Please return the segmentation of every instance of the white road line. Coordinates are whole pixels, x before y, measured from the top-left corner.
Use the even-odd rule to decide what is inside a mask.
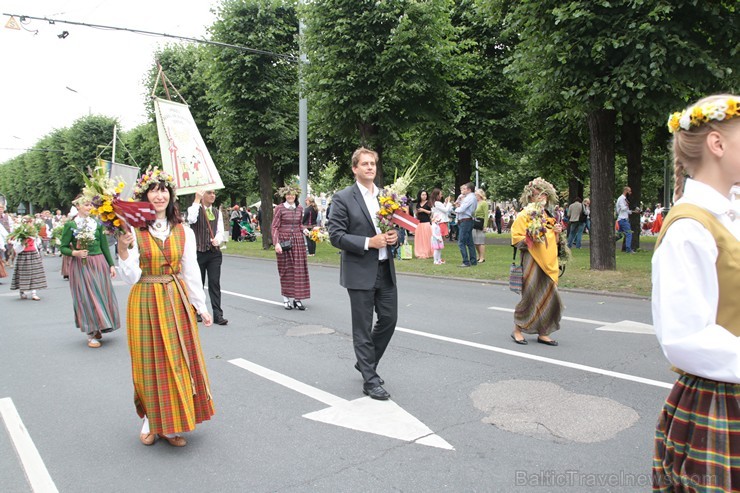
[[[243,359],[239,358],[228,361],[233,364],[272,381],[331,406],[338,406],[347,402],[346,400],[332,394],[319,389],[267,368]]]
[[[11,440],[24,468],[25,473],[33,491],[40,493],[53,493],[58,491],[50,475],[18,413],[11,398],[0,398],[0,413],[10,436]]]
[[[563,316],[562,319],[563,320],[585,323],[597,325],[612,325],[614,322],[609,322],[586,319],[573,317]],[[515,310],[510,308],[498,307],[492,306],[487,308],[490,310],[494,310],[510,313],[514,313]]]
[[[631,375],[565,361],[534,355],[473,342],[399,327],[395,327],[398,331],[410,334],[462,345],[479,349],[505,354],[511,356],[543,362],[546,363],[584,371],[663,388],[671,389],[673,384]],[[258,298],[227,291],[221,291],[223,293],[272,304],[282,305],[282,303]],[[611,323],[582,319],[568,318],[569,320],[580,321],[601,325],[611,325]],[[488,308],[502,311],[513,312],[513,309],[494,307]]]
[[[222,290],[222,294],[227,294],[243,298],[265,303],[281,306],[284,304],[281,302],[260,298],[246,295],[234,292]]]
[[[396,326],[396,330],[410,334],[462,345],[532,360],[589,372],[626,380],[669,389],[673,388],[673,384],[663,382],[645,378],[584,365],[520,352],[496,347],[464,340],[437,335]]]

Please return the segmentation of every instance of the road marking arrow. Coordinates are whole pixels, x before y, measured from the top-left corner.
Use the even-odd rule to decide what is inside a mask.
[[[303,394],[330,406],[326,409],[302,415],[308,419],[415,443],[454,451],[454,448],[425,425],[391,400],[379,401],[366,397],[349,401],[264,367],[238,357],[228,362],[248,371]]]

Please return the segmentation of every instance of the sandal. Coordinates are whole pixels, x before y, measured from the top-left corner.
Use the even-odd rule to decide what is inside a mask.
[[[92,339],[89,339],[87,345],[91,348],[97,348],[101,347],[101,343],[94,339],[95,338],[90,338]]]
[[[30,298],[35,301],[39,301],[42,299],[36,295],[34,295]]]
[[[150,433],[146,434],[142,433],[141,435],[140,433],[140,440],[143,445],[149,446],[154,444],[158,437],[158,435],[156,434]]]
[[[98,340],[100,340],[102,339],[102,335],[101,331],[96,331],[94,335],[94,338]]]
[[[292,310],[293,308],[293,306],[291,302],[289,301],[285,301],[284,304],[285,310]]]
[[[21,292],[20,295],[20,299],[28,299],[28,297],[25,293]]]
[[[186,439],[180,435],[176,435],[172,437],[169,437],[165,435],[158,435],[159,437],[168,442],[171,446],[178,447],[184,447],[187,443]]]

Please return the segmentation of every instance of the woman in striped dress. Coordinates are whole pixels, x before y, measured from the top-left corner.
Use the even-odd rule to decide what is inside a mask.
[[[683,111],[672,114],[668,124],[673,137],[675,185],[674,194],[675,205],[664,220],[652,259],[652,309],[655,332],[665,355],[679,376],[666,400],[656,428],[653,467],[653,490],[662,492],[687,491],[740,491],[740,310],[736,296],[740,288],[740,215],[731,198],[731,189],[740,179],[740,96],[721,95],[705,98]]]
[[[74,202],[78,209],[78,214],[75,219],[65,223],[60,242],[60,250],[64,256],[71,258],[69,269],[69,285],[72,297],[76,326],[87,335],[87,346],[93,348],[99,348],[103,333],[108,333],[120,328],[120,319],[118,303],[111,281],[116,277],[115,267],[102,226],[88,215],[93,205],[80,197]],[[76,241],[77,234],[83,231],[94,232],[94,241],[86,247]]]
[[[511,228],[511,244],[519,250],[523,267],[522,298],[515,308],[514,319],[514,329],[510,337],[518,344],[528,344],[522,333],[538,335],[537,342],[545,345],[558,346],[558,342],[549,337],[552,332],[559,330],[563,307],[557,288],[559,272],[558,253],[558,236],[562,230],[560,223],[546,210],[557,203],[557,195],[553,186],[542,178],[537,178],[525,186],[520,202],[524,206],[536,202],[543,204],[545,213],[548,217],[545,223],[545,241],[537,242],[527,242],[528,214],[524,211],[519,213]]]
[[[207,327],[213,323],[207,308],[196,252],[196,240],[192,230],[182,225],[177,209],[172,176],[156,170],[149,170],[137,183],[135,190],[136,197],[151,202],[156,212],[156,220],[149,222],[148,227],[121,235],[118,242],[120,277],[132,286],[128,300],[127,317],[128,342],[132,363],[132,372],[137,413],[144,419],[140,440],[145,445],[152,445],[158,437],[174,446],[185,446],[187,441],[179,433],[192,431],[197,424],[210,419],[214,412],[207,372],[200,345],[196,315],[196,309]]]
[[[296,309],[305,310],[302,300],[310,298],[310,283],[304,237],[308,235],[308,230],[302,226],[303,211],[297,200],[301,190],[296,186],[290,185],[278,189],[278,196],[284,198],[284,203],[275,207],[272,225],[272,236],[277,258],[277,263],[281,286],[281,292],[286,310]],[[289,240],[293,246],[288,250],[284,251],[281,244]]]
[[[42,261],[38,248],[41,243],[40,238],[29,238],[21,240],[11,240],[17,255],[15,262],[14,272],[10,289],[13,290],[20,290],[20,299],[28,299],[29,291],[32,300],[37,301],[41,299],[37,294],[37,290],[47,288],[47,283]],[[31,216],[23,220],[29,225],[33,225],[34,220]]]

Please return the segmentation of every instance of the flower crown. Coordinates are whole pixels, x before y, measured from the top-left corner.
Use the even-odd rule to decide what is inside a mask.
[[[526,185],[525,186],[520,201],[521,205],[525,206],[529,204],[531,199],[539,192],[547,195],[548,204],[554,205],[558,203],[558,198],[557,193],[553,185],[548,182],[541,177],[537,177]]]
[[[160,169],[149,166],[142,176],[137,181],[133,189],[134,195],[141,198],[146,192],[149,186],[154,182],[165,182],[167,186],[174,191],[175,187],[174,177]]]
[[[277,191],[276,195],[281,198],[284,198],[286,195],[291,194],[296,196],[300,196],[301,188],[296,184],[287,184],[286,186],[280,187]]]
[[[669,132],[673,134],[681,130],[689,130],[692,126],[697,127],[711,120],[721,121],[735,117],[740,115],[739,100],[732,97],[727,97],[729,98],[716,100],[700,105],[692,106],[681,112],[675,112],[669,117],[668,124]]]

